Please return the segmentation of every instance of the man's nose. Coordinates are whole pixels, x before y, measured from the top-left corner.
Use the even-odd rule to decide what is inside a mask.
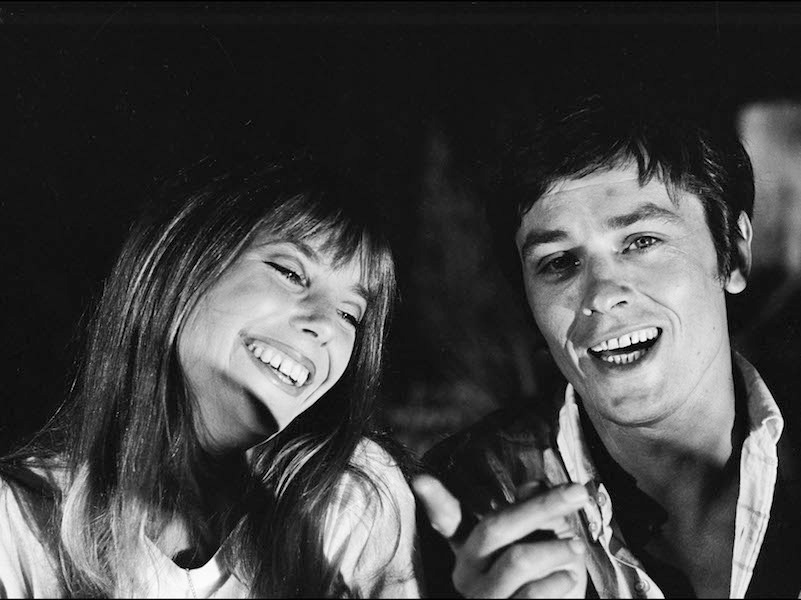
[[[614,258],[590,259],[587,264],[582,305],[582,314],[589,315],[595,313],[604,314],[629,304],[632,290],[622,266]]]
[[[321,298],[310,297],[301,301],[295,313],[291,319],[291,323],[297,330],[313,337],[319,344],[324,344],[330,340],[333,335],[335,326],[334,319],[336,311],[330,303]]]

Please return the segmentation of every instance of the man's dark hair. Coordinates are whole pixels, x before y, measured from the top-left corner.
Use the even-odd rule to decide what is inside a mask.
[[[704,114],[693,107],[641,97],[586,96],[571,105],[541,107],[537,116],[524,124],[516,123],[513,134],[503,140],[499,164],[492,177],[486,203],[488,218],[503,267],[514,282],[520,283],[521,273],[513,241],[523,215],[560,180],[578,178],[633,163],[638,167],[640,185],[646,185],[654,176],[665,184],[672,199],[676,202],[681,192],[693,193],[701,200],[716,249],[720,277],[726,280],[736,262],[737,219],[742,211],[751,217],[754,195],[753,174],[749,158],[740,142],[730,119],[711,112]]]

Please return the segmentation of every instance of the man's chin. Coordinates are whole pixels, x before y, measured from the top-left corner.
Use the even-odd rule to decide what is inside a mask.
[[[594,414],[606,421],[622,427],[645,427],[654,425],[664,420],[669,412],[660,393],[649,393],[641,388],[636,391],[626,391],[616,390],[612,394],[608,389],[602,394],[582,396],[583,405],[589,413]]]

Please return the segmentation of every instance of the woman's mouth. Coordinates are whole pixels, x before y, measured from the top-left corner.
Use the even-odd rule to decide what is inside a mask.
[[[299,388],[310,382],[313,376],[313,366],[310,368],[276,347],[260,340],[252,340],[247,345],[247,349],[262,363],[269,368],[279,380],[289,385]]]
[[[661,329],[654,327],[649,327],[625,334],[619,337],[612,338],[603,341],[589,349],[588,353],[593,357],[613,365],[625,365],[633,363],[643,358],[658,341],[662,333]]]

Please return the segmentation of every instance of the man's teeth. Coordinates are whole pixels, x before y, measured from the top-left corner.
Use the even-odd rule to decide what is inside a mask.
[[[282,379],[291,384],[299,387],[305,384],[310,374],[309,370],[293,359],[270,346],[263,346],[255,342],[251,342],[247,347],[261,362],[272,367]]]
[[[639,330],[619,337],[606,340],[591,348],[592,351],[597,352],[625,348],[633,344],[644,342],[654,339],[658,336],[658,329],[654,327]]]
[[[642,357],[646,352],[642,350],[635,350],[634,352],[626,354],[620,355],[613,355],[601,357],[604,361],[611,363],[618,364],[627,364],[635,361]]]

